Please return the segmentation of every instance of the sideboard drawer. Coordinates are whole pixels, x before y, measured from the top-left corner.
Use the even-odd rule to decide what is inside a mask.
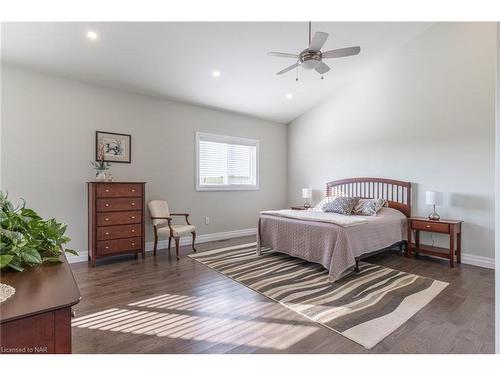
[[[104,241],[97,241],[97,255],[104,255],[114,253],[127,252],[133,250],[140,250],[142,246],[142,237],[133,237],[135,238],[119,239]]]
[[[97,240],[106,240],[124,238],[142,236],[142,229],[141,224],[134,224],[130,225],[110,226],[97,227]]]
[[[142,208],[142,198],[101,198],[97,200],[97,211],[100,212],[119,211],[136,210]]]
[[[136,184],[114,183],[103,183],[96,186],[96,194],[97,198],[122,197],[142,197],[142,184]]]
[[[445,233],[449,233],[449,224],[445,223],[422,221],[411,220],[411,228],[417,230],[421,230],[433,232]]]
[[[133,224],[142,223],[142,211],[123,211],[121,212],[97,213],[96,218],[97,226],[109,226],[114,225]]]

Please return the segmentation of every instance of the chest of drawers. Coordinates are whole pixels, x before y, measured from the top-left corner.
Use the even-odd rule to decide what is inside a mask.
[[[89,259],[94,267],[97,259],[120,254],[134,253],[137,258],[140,252],[144,258],[145,252],[145,182],[89,182],[88,187]]]

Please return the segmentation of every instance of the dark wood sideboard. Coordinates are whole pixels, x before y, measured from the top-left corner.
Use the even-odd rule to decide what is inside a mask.
[[[145,258],[145,182],[88,182],[88,213],[89,259],[94,267],[96,260],[105,257],[129,253],[134,253],[137,258],[139,253]]]
[[[63,254],[61,264],[45,264],[26,269],[21,273],[13,271],[1,271],[0,282],[13,286],[16,290],[15,294],[0,304],[0,353],[21,354],[60,354],[71,353],[71,307],[79,302],[81,298],[80,293],[67,260]]]

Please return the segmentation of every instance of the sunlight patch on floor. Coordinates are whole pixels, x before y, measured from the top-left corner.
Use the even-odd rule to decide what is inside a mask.
[[[227,296],[211,297],[203,297],[165,294],[129,304],[127,308],[113,308],[73,319],[72,326],[76,328],[154,336],[165,338],[204,341],[237,345],[250,345],[258,347],[284,350],[316,331],[320,328],[302,321],[283,318],[287,312],[282,310],[276,303],[231,298]]]

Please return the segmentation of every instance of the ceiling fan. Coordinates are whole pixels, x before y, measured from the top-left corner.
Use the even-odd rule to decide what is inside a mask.
[[[311,22],[309,22],[309,47],[298,54],[277,52],[269,52],[268,55],[272,56],[297,59],[296,63],[276,73],[278,75],[283,74],[300,66],[307,70],[315,69],[318,73],[322,75],[330,70],[330,67],[322,61],[324,59],[345,57],[359,54],[360,50],[360,46],[342,48],[323,52],[321,50],[329,35],[324,32],[315,32],[311,40]]]

